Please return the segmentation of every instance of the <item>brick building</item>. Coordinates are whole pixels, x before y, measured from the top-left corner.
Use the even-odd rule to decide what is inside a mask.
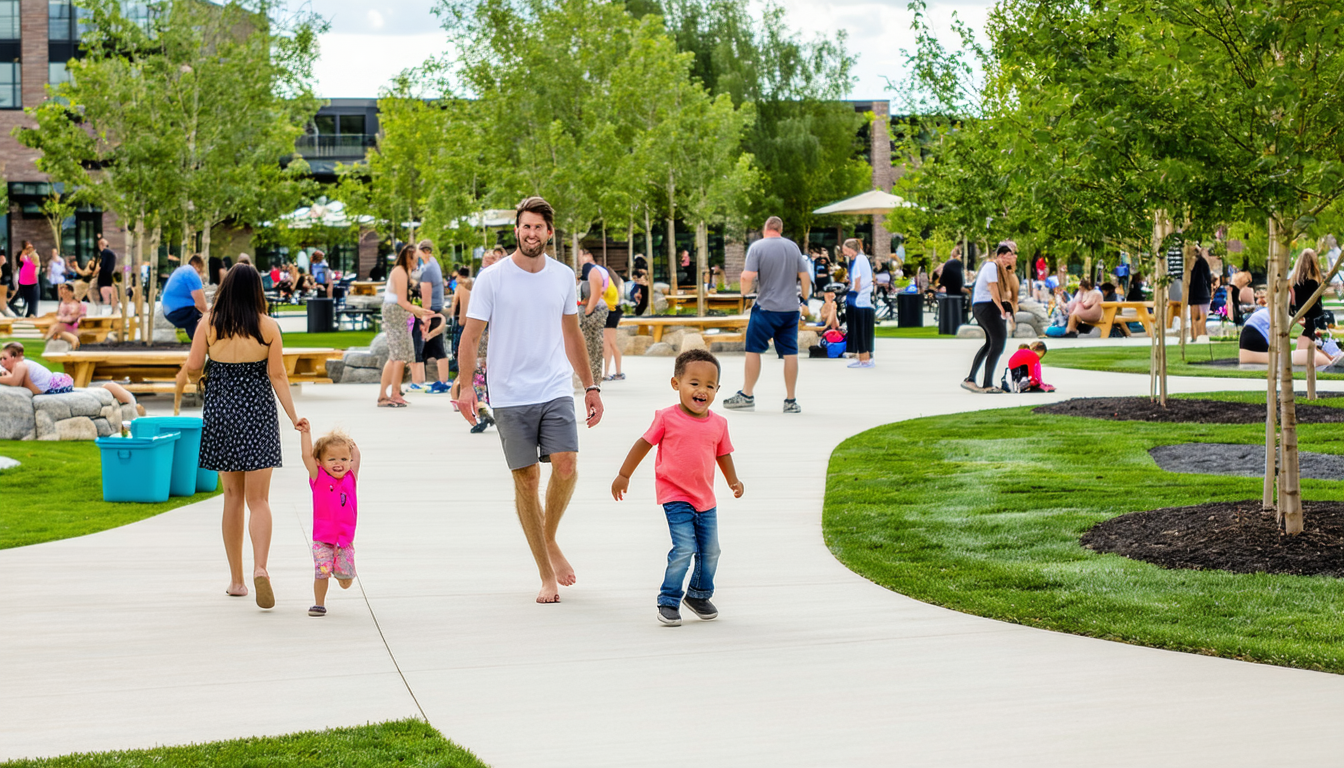
[[[71,0],[0,0],[0,172],[8,186],[9,206],[0,220],[0,246],[12,255],[23,240],[31,240],[44,259],[55,244],[52,228],[40,211],[41,201],[53,192],[48,177],[35,167],[39,153],[20,144],[11,134],[15,127],[35,124],[22,110],[39,104],[46,99],[45,85],[68,79],[67,62],[79,56],[80,11]],[[63,222],[60,247],[66,255],[76,254],[83,263],[94,254],[99,233],[108,239],[113,250],[124,254],[127,233],[111,213],[87,207]]]

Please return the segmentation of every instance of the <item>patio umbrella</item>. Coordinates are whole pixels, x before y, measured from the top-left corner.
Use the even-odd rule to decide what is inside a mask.
[[[889,213],[896,208],[916,207],[914,204],[900,197],[878,189],[874,189],[815,210],[814,214],[880,215]]]

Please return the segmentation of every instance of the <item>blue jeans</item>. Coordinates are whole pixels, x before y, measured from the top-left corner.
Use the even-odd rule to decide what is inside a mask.
[[[668,565],[657,602],[661,606],[679,607],[683,594],[695,599],[709,599],[714,593],[713,579],[720,554],[717,532],[716,507],[699,513],[686,501],[663,504],[674,546],[668,556]],[[683,593],[682,586],[694,554],[695,566],[688,589]]]

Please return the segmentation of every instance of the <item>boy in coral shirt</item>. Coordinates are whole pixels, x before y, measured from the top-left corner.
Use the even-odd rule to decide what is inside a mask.
[[[659,446],[655,467],[657,500],[664,508],[673,541],[664,581],[657,600],[659,622],[672,627],[681,625],[679,606],[683,602],[701,620],[712,620],[719,614],[710,600],[714,590],[713,581],[719,556],[714,488],[714,467],[716,462],[737,499],[745,489],[735,472],[726,419],[708,410],[717,395],[720,366],[716,358],[706,350],[688,350],[676,358],[671,387],[679,393],[680,404],[657,411],[650,429],[633,446],[612,486],[613,498],[622,500],[631,475],[655,444]],[[683,584],[693,556],[697,562],[688,589],[683,594]]]

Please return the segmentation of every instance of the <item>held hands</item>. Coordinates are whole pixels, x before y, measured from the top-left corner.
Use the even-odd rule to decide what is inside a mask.
[[[297,431],[305,434],[310,433],[310,423],[308,419],[304,418],[301,418],[294,422],[294,427]]]
[[[628,489],[629,481],[628,477],[618,475],[612,484],[612,494],[614,499],[618,501],[623,500],[625,494]]]
[[[744,492],[744,484],[739,480],[729,484],[734,494],[734,498],[740,498]]]

